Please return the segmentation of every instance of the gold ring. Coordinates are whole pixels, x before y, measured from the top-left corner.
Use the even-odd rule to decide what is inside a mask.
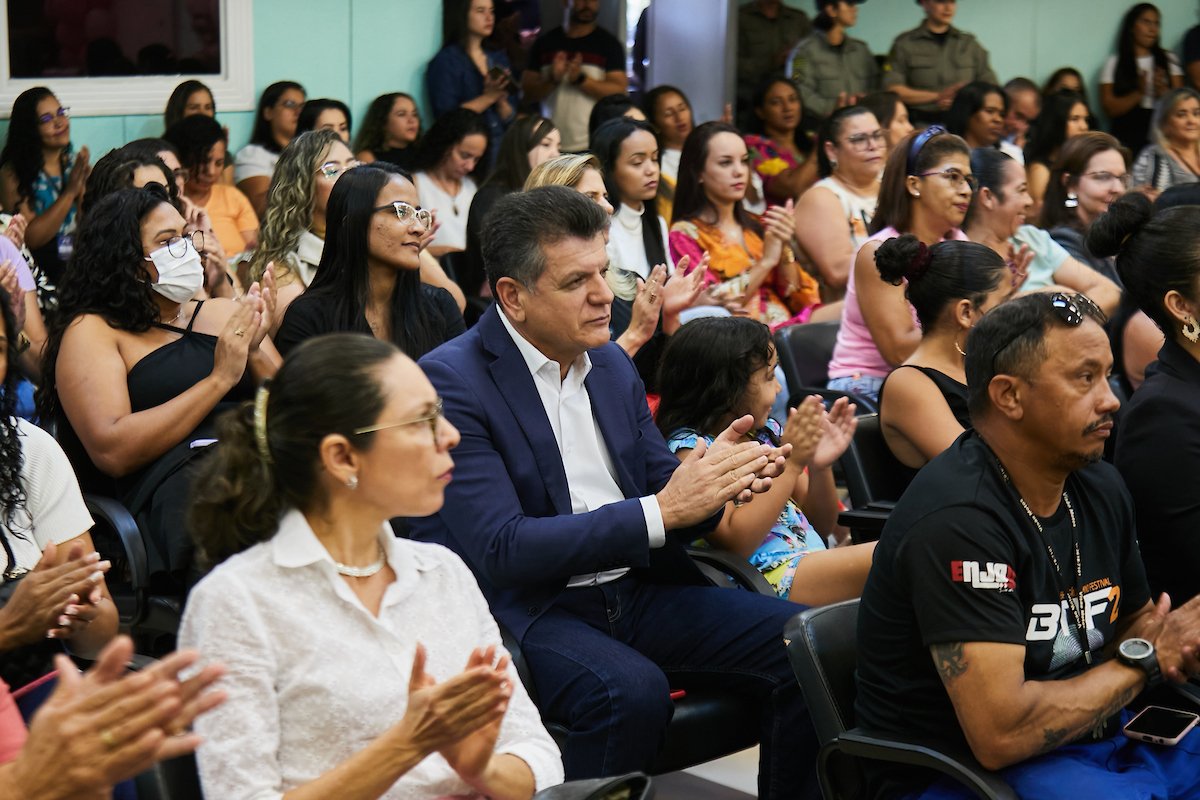
[[[102,729],[99,733],[99,737],[102,743],[106,745],[110,749],[116,748],[118,744],[110,729]]]
[[[235,335],[240,337],[244,335],[244,331],[240,329],[234,331]]]

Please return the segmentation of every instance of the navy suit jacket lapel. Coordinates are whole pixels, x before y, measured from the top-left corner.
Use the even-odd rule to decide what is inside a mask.
[[[516,418],[528,442],[538,469],[557,514],[572,514],[572,507],[568,485],[557,441],[545,413],[543,404],[525,360],[498,316],[498,308],[494,304],[479,320],[481,340],[484,346],[495,358],[489,365],[489,370],[500,393]]]

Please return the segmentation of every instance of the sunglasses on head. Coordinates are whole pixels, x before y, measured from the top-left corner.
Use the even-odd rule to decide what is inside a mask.
[[[1103,326],[1107,321],[1106,315],[1092,300],[1082,293],[1067,294],[1060,291],[1048,296],[1049,308],[1060,321],[1071,327],[1076,327],[1082,324],[1085,318],[1090,317]],[[991,361],[991,371],[993,375],[1000,374],[997,368],[997,361],[1001,354],[1035,327],[1040,326],[1042,318],[1039,318],[1035,323],[1018,331],[994,351]]]

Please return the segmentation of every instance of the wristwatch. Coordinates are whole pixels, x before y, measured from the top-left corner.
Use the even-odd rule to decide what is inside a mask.
[[[1148,688],[1156,686],[1163,682],[1163,678],[1154,647],[1152,643],[1145,639],[1139,638],[1131,638],[1119,643],[1117,654],[1120,661],[1129,666],[1138,668],[1146,672]]]

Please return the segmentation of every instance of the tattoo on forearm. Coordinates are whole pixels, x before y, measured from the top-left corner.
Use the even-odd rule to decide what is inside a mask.
[[[1044,740],[1044,751],[1055,749],[1063,743],[1070,729],[1056,729],[1048,728],[1043,730]]]
[[[963,643],[959,642],[936,644],[931,646],[931,652],[937,671],[943,683],[948,684],[965,673],[968,665],[963,652]]]

